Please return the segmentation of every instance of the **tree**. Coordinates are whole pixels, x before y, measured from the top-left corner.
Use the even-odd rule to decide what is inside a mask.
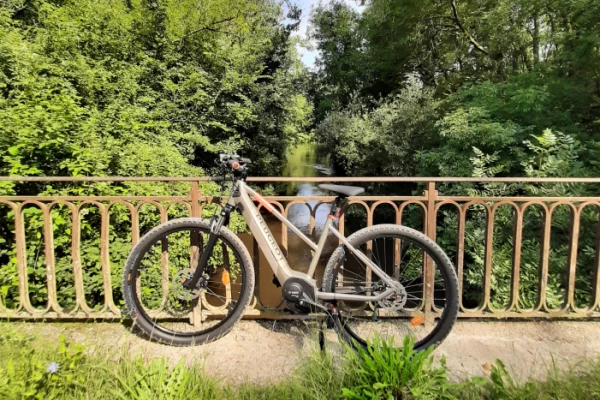
[[[254,174],[277,174],[287,146],[309,133],[311,112],[304,96],[306,70],[298,63],[288,25],[284,27],[280,4],[270,0],[249,2],[244,0],[92,0],[8,0],[0,4],[0,175],[39,176],[201,176],[210,173],[218,150],[237,152],[255,159]],[[189,192],[187,184],[27,184],[15,182],[1,185],[0,194],[41,195],[179,195]],[[102,299],[98,230],[92,229],[101,219],[97,206],[82,210],[81,254],[89,306],[95,307]],[[44,302],[45,278],[42,232],[43,219],[39,207],[25,207],[27,251],[31,296],[36,307]],[[3,209],[0,215],[0,295],[11,308],[18,299],[14,237],[14,214]],[[53,215],[60,303],[73,307],[73,285],[69,259],[71,219],[69,210],[56,206]],[[128,210],[114,206],[111,211],[115,229],[111,234],[111,261],[116,283],[130,247],[131,235]],[[139,209],[142,233],[161,219],[150,207]],[[216,193],[217,186],[208,183],[202,188],[206,194]],[[245,229],[239,218],[233,218],[231,227],[237,230]],[[180,209],[170,217],[185,215],[186,210]]]

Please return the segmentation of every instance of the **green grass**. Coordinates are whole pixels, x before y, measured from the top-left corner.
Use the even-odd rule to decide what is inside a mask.
[[[291,378],[277,383],[262,385],[253,384],[227,385],[210,376],[198,365],[189,366],[181,362],[171,367],[164,358],[148,361],[86,350],[79,344],[70,342],[62,336],[58,344],[40,342],[23,336],[8,324],[1,324],[0,329],[0,399],[258,399],[578,399],[600,399],[600,362],[592,362],[579,372],[559,373],[557,367],[550,371],[545,382],[530,381],[517,384],[498,360],[493,366],[489,378],[474,378],[466,382],[452,383],[447,379],[448,371],[444,363],[434,363],[430,352],[415,354],[411,349],[411,343],[406,341],[403,349],[392,349],[388,342],[376,339],[368,351],[355,352],[347,350],[340,363],[330,355],[317,352],[307,357]],[[59,364],[57,372],[48,372],[52,362]]]

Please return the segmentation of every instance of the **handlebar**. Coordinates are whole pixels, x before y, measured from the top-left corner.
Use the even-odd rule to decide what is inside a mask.
[[[237,170],[244,166],[251,164],[251,159],[237,155],[224,154],[220,154],[219,161],[221,165],[226,166],[234,170]]]
[[[244,178],[247,174],[247,167],[251,164],[251,160],[245,157],[241,157],[236,154],[220,154],[217,163],[221,165],[224,169],[229,169],[235,176]],[[228,180],[226,179],[219,179],[219,181]]]

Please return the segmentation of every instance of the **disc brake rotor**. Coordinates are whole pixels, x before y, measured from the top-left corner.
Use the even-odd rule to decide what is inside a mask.
[[[200,278],[197,287],[191,290],[183,286],[183,283],[187,280],[191,279],[193,275],[193,269],[184,269],[179,271],[174,275],[170,289],[170,293],[175,297],[181,300],[187,301],[191,301],[198,298],[202,293],[208,278],[206,275]]]
[[[402,286],[396,290],[396,292],[389,297],[381,300],[378,303],[380,308],[384,309],[388,311],[402,311],[407,301],[407,293],[405,288]]]

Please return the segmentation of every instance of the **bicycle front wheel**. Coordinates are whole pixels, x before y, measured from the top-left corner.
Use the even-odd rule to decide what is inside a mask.
[[[198,285],[192,290],[186,289],[182,283],[191,278],[210,235],[209,221],[195,218],[180,218],[160,225],[143,236],[133,249],[127,261],[123,275],[123,293],[128,313],[142,333],[150,339],[169,345],[184,346],[199,344],[215,340],[225,335],[242,316],[251,299],[254,287],[254,273],[250,256],[240,239],[228,229],[223,227],[218,235],[218,239]]]
[[[423,350],[438,344],[446,338],[456,320],[458,311],[458,282],[451,260],[436,243],[418,231],[399,225],[376,225],[358,231],[348,238],[352,246],[367,255],[372,262],[401,285],[397,292],[379,301],[364,302],[346,301],[337,301],[340,318],[341,336],[352,345],[364,346],[376,336],[384,340],[392,340],[395,346],[400,347],[406,335],[413,337],[415,350]],[[325,269],[322,290],[326,292],[375,296],[388,289],[385,284],[367,265],[343,246],[339,246],[332,255]],[[431,267],[429,276],[425,276],[427,262]]]

